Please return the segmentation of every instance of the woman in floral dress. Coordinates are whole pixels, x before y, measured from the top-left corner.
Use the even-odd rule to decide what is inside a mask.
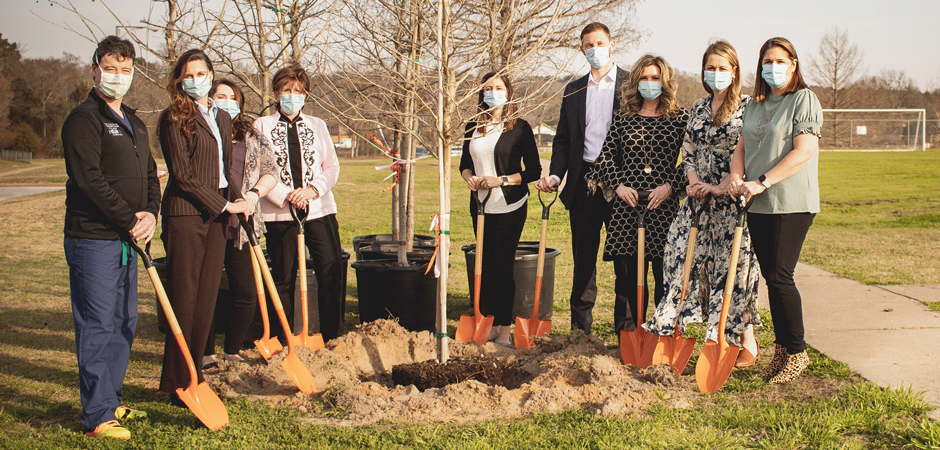
[[[644,292],[644,311],[637,311],[637,230],[638,208],[644,208],[646,230],[644,272],[652,268],[655,284],[655,304],[663,298],[663,253],[669,228],[679,207],[678,196],[686,186],[685,178],[677,167],[679,153],[689,114],[677,105],[675,72],[661,56],[644,55],[633,65],[629,80],[623,82],[621,110],[613,120],[599,157],[585,176],[590,190],[601,188],[607,200],[613,202],[604,250],[604,260],[613,261],[616,274],[614,320],[614,331],[618,336],[621,330],[631,331],[644,322],[648,303],[649,289]],[[637,206],[638,191],[650,191],[648,204]]]
[[[655,335],[672,335],[677,324],[682,331],[689,323],[702,322],[704,309],[708,311],[707,339],[717,340],[717,330],[729,266],[737,212],[728,191],[731,156],[739,138],[743,113],[751,97],[741,94],[740,70],[735,50],[729,43],[719,40],[710,45],[703,56],[702,74],[704,88],[712,95],[695,101],[684,139],[682,168],[689,183],[686,189],[689,199],[683,204],[669,230],[664,260],[665,298],[644,328]],[[757,297],[760,272],[757,260],[752,251],[749,234],[746,227],[743,232],[736,278],[726,325],[726,338],[730,344],[744,347],[735,366],[744,367],[753,364],[759,355],[757,344],[753,334],[753,326],[761,326],[757,307]],[[690,278],[687,298],[680,304],[684,268],[691,223],[692,208],[699,208],[703,201],[709,201],[702,214]]]

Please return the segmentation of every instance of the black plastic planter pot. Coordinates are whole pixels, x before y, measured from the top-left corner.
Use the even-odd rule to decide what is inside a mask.
[[[369,235],[357,236],[353,238],[353,244],[354,252],[356,256],[356,260],[363,260],[360,250],[361,247],[376,244],[395,243],[392,238],[392,234],[375,234]],[[415,235],[413,240],[414,246],[432,246],[436,245],[436,240],[433,236],[419,235]]]
[[[417,264],[409,266],[397,266],[395,260],[364,260],[353,262],[352,266],[356,271],[359,301],[360,322],[364,323],[380,319],[397,318],[401,326],[412,331],[430,330],[435,330],[435,315],[437,282],[433,269],[426,274],[427,264]]]
[[[513,270],[516,285],[512,317],[530,317],[532,313],[538,258],[538,242],[534,241],[534,248],[530,242],[521,242],[516,252]],[[539,312],[539,319],[544,320],[552,317],[553,312],[555,259],[562,253],[558,249],[546,248],[545,262]],[[475,243],[461,247],[465,253],[470,299],[474,296],[473,281],[475,262]]]
[[[399,244],[390,242],[365,246],[360,247],[359,252],[361,256],[358,260],[389,260],[393,259],[397,260]],[[407,253],[408,260],[412,262],[425,262],[429,261],[435,250],[435,246],[433,244],[429,246],[420,245],[414,245],[413,250]]]

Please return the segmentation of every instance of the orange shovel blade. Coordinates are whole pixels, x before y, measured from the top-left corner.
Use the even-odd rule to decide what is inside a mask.
[[[485,345],[489,337],[494,320],[494,316],[484,316],[480,315],[478,320],[475,320],[476,324],[476,329],[474,335],[474,341],[480,345]]]
[[[176,393],[179,397],[200,421],[210,430],[217,431],[227,426],[229,422],[227,411],[220,398],[212,390],[205,381],[195,386],[191,386],[185,389],[181,388],[176,389]]]
[[[529,319],[520,316],[515,319],[514,337],[513,338],[516,349],[523,349],[532,348],[534,345],[534,335],[529,332]]]
[[[462,315],[459,322],[455,337],[456,340],[467,343],[473,341],[480,345],[485,345],[488,339],[492,326],[494,320],[494,316],[490,316],[476,315],[472,316],[468,315]]]
[[[696,338],[684,338],[681,333],[677,330],[674,339],[674,347],[672,360],[670,363],[680,376],[683,373],[694,350],[696,342]]]
[[[273,337],[268,339],[262,338],[254,341],[254,343],[259,352],[266,362],[275,355],[281,352],[283,348],[278,339]]]
[[[652,365],[671,364],[674,353],[675,341],[672,336],[660,336],[652,356]]]
[[[473,315],[461,315],[455,335],[455,339],[461,342],[468,343],[473,340],[475,329],[475,323]]]
[[[717,391],[724,385],[733,369],[740,350],[739,346],[727,346],[722,348],[717,341],[708,340],[704,345],[696,365],[696,381],[699,388],[702,393],[712,393]]]
[[[297,387],[306,394],[311,394],[316,391],[316,384],[307,367],[304,365],[295,352],[289,352],[281,363],[282,367]]]
[[[296,345],[301,345],[309,348],[314,351],[325,347],[324,341],[320,333],[305,336],[301,333],[302,334],[295,336],[298,340]]]
[[[634,331],[621,330],[620,337],[620,349],[622,360],[624,364],[630,364],[640,368],[647,368],[652,364],[653,352],[654,352],[658,341],[658,337],[651,334],[640,326]]]

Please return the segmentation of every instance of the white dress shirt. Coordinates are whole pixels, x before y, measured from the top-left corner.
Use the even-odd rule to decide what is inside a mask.
[[[600,154],[604,142],[613,119],[613,108],[617,70],[616,63],[611,68],[600,80],[596,81],[589,74],[586,95],[586,123],[583,160],[589,162],[594,162]]]
[[[219,190],[228,187],[228,182],[225,176],[223,147],[220,132],[216,120],[218,109],[211,98],[207,98],[209,107],[204,106],[197,102],[195,102],[199,111],[208,124],[217,142],[219,158],[219,171],[220,175],[219,182]]]

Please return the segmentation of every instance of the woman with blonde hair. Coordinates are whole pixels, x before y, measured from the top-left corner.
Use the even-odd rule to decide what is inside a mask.
[[[766,41],[760,50],[754,96],[744,113],[741,135],[732,158],[730,192],[752,201],[747,217],[753,247],[766,283],[775,335],[775,351],[764,377],[772,383],[786,383],[800,376],[810,362],[806,351],[800,294],[794,283],[793,274],[807,232],[820,208],[817,174],[818,166],[818,142],[823,121],[821,106],[815,94],[807,88],[802,76],[796,50],[787,39],[776,37]]]
[[[623,329],[632,330],[642,322],[635,318],[645,317],[645,311],[636,311],[637,292],[633,283],[637,278],[637,212],[639,191],[650,191],[645,219],[647,230],[645,249],[646,272],[651,264],[655,281],[655,300],[658,305],[663,297],[663,252],[669,227],[679,207],[676,193],[681,193],[687,182],[677,168],[678,158],[688,118],[688,112],[678,106],[676,100],[677,83],[674,69],[660,56],[644,55],[633,65],[628,82],[623,83],[621,110],[612,123],[600,155],[586,177],[590,189],[603,188],[606,199],[613,202],[604,251],[604,260],[613,260],[616,275],[614,323],[617,336]]]
[[[718,340],[716,336],[727,276],[737,214],[733,199],[728,194],[732,155],[739,138],[743,114],[751,97],[741,93],[741,79],[737,53],[730,43],[719,39],[708,46],[703,56],[701,72],[703,86],[710,95],[695,101],[685,133],[681,169],[688,181],[686,192],[690,198],[684,203],[670,228],[665,251],[664,268],[666,282],[665,297],[644,328],[654,335],[672,335],[677,325],[682,332],[689,323],[702,321],[704,315],[708,317],[707,339]],[[757,310],[758,266],[752,251],[748,231],[745,227],[742,238],[736,278],[725,331],[729,343],[743,346],[736,367],[751,366],[760,354],[753,334],[753,326],[760,326],[760,318]],[[684,268],[693,208],[702,210],[686,300],[680,304]]]

